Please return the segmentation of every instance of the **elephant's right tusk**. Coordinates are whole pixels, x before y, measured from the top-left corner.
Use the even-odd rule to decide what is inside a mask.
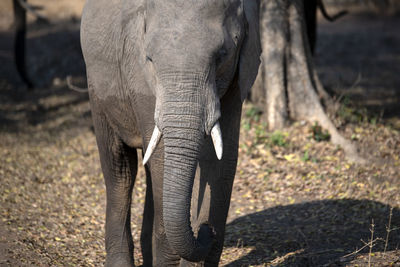
[[[211,131],[211,135],[215,150],[217,157],[220,161],[222,159],[223,149],[223,144],[221,131],[219,122],[217,122],[213,127]]]
[[[159,130],[157,126],[156,125],[152,134],[151,139],[148,146],[144,156],[143,159],[143,165],[145,165],[148,161],[155,149],[160,140],[162,134],[160,130]]]

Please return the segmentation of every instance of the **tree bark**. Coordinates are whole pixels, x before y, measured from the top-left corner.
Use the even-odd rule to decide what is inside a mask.
[[[268,125],[269,130],[279,129],[285,126],[289,118],[295,120],[305,120],[311,123],[317,123],[330,132],[332,143],[339,145],[343,148],[348,158],[354,161],[361,162],[362,160],[358,155],[356,148],[351,142],[342,137],[325,112],[321,102],[330,110],[335,111],[335,104],[320,83],[314,66],[310,47],[309,38],[315,38],[315,25],[307,28],[306,20],[315,21],[314,17],[309,14],[305,18],[305,2],[310,0],[265,0],[261,2],[260,25],[262,48],[262,60],[258,76],[252,91],[251,100],[257,105],[263,107]],[[313,6],[308,12],[316,12],[317,8]],[[312,2],[317,6],[317,1]],[[311,8],[308,3],[306,8]]]

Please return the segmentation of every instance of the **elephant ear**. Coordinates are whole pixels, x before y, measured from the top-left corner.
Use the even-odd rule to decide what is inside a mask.
[[[241,47],[239,62],[239,85],[241,93],[241,97],[242,103],[247,96],[256,78],[258,71],[260,62],[261,46],[260,42],[259,21],[259,12],[260,0],[242,0],[243,2],[244,15],[247,22],[247,26],[246,35]]]

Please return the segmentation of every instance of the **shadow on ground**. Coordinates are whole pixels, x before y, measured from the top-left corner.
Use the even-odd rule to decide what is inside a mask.
[[[34,128],[51,132],[55,132],[64,130],[68,128],[82,126],[83,120],[85,120],[84,125],[90,127],[87,120],[90,120],[90,114],[87,94],[76,93],[71,91],[65,86],[42,89],[30,92],[16,88],[9,90],[0,90],[0,98],[3,98],[0,102],[0,132],[19,133],[29,132]]]
[[[367,242],[371,236],[370,227],[373,218],[375,226],[374,237],[385,239],[377,241],[373,251],[383,251],[386,237],[386,226],[389,220],[390,206],[375,201],[363,200],[345,199],[341,200],[325,200],[285,206],[279,206],[238,218],[227,225],[225,247],[246,247],[251,248],[251,252],[245,256],[227,265],[228,266],[248,266],[269,263],[274,260],[277,265],[288,266],[341,266],[355,257],[346,257],[342,256],[353,252],[364,245],[361,239]],[[400,244],[400,238],[399,231],[393,230],[389,236],[388,251],[397,249]],[[391,228],[394,229],[400,226],[400,209],[394,209]],[[361,252],[369,252],[367,248]]]

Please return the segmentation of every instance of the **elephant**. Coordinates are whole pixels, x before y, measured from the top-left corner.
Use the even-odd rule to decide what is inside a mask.
[[[106,217],[105,230],[106,266],[134,266],[130,218],[131,196],[138,168],[137,149],[142,149],[143,161],[146,174],[146,191],[141,236],[141,244],[144,266],[217,266],[223,249],[225,227],[237,163],[240,121],[242,105],[257,75],[261,50],[259,34],[259,0],[86,0],[81,21],[81,44],[86,66],[90,104],[98,149],[106,187]]]

